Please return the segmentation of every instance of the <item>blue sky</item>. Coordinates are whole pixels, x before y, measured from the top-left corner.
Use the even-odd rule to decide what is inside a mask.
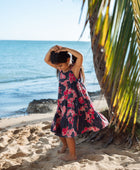
[[[0,40],[49,40],[72,41],[76,41],[78,40],[83,29],[86,15],[86,5],[84,8],[81,21],[79,24],[79,18],[81,10],[82,0],[0,0]],[[89,29],[89,25],[88,25],[80,41],[90,41]]]

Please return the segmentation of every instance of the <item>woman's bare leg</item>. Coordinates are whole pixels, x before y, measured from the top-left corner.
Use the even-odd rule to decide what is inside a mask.
[[[75,145],[75,139],[73,138],[66,138],[66,140],[69,150],[69,154],[64,156],[65,157],[61,157],[61,159],[66,161],[75,160],[77,159]]]
[[[68,146],[67,145],[66,138],[64,137],[59,137],[63,145],[61,149],[62,150],[58,150],[58,153],[64,153],[66,150]]]

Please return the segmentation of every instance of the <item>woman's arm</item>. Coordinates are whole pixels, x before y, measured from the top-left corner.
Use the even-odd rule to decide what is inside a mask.
[[[57,67],[53,64],[52,63],[50,59],[50,56],[52,51],[56,51],[59,50],[59,46],[55,45],[57,46],[52,47],[47,53],[45,56],[44,61],[49,65],[55,68]]]
[[[77,58],[75,65],[78,67],[81,67],[83,62],[83,55],[79,52],[73,49],[67,48],[68,53],[69,52]]]

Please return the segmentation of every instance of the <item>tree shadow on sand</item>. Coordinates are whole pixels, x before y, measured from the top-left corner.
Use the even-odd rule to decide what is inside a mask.
[[[72,161],[66,162],[60,159],[61,156],[68,153],[68,149],[65,154],[60,154],[57,152],[61,147],[58,137],[53,134],[50,130],[50,122],[43,122],[37,126],[37,124],[24,126],[24,128],[19,127],[14,129],[13,131],[9,131],[3,132],[3,135],[8,135],[13,137],[8,140],[10,147],[15,141],[21,150],[19,148],[14,154],[9,154],[5,161],[1,169],[2,170],[46,170],[59,169],[66,170],[74,168],[75,170],[82,169],[105,169],[103,165],[110,167],[116,165],[120,168],[125,168],[131,165],[136,166],[140,163],[140,151],[136,152],[133,152],[127,149],[129,148],[124,149],[124,146],[121,146],[121,143],[117,141],[105,148],[105,141],[101,140],[100,141],[96,140],[85,140],[87,136],[76,137],[76,143],[77,161]],[[6,153],[7,145],[6,147],[0,151],[0,154]],[[22,150],[21,146],[25,147],[26,151]],[[22,140],[26,138],[26,143]],[[86,134],[89,136],[91,134]]]

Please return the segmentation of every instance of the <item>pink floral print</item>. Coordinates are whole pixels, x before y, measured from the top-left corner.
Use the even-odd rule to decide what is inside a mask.
[[[58,104],[56,113],[55,114],[52,124],[51,129],[52,132],[55,132],[55,134],[61,137],[74,137],[78,135],[78,134],[82,134],[88,131],[95,131],[95,132],[108,126],[108,121],[101,113],[97,113],[94,109],[92,102],[89,96],[85,86],[81,80],[80,74],[79,73],[79,78],[77,79],[71,69],[69,71],[64,73],[62,70],[59,74],[59,82],[58,97],[57,104]]]

